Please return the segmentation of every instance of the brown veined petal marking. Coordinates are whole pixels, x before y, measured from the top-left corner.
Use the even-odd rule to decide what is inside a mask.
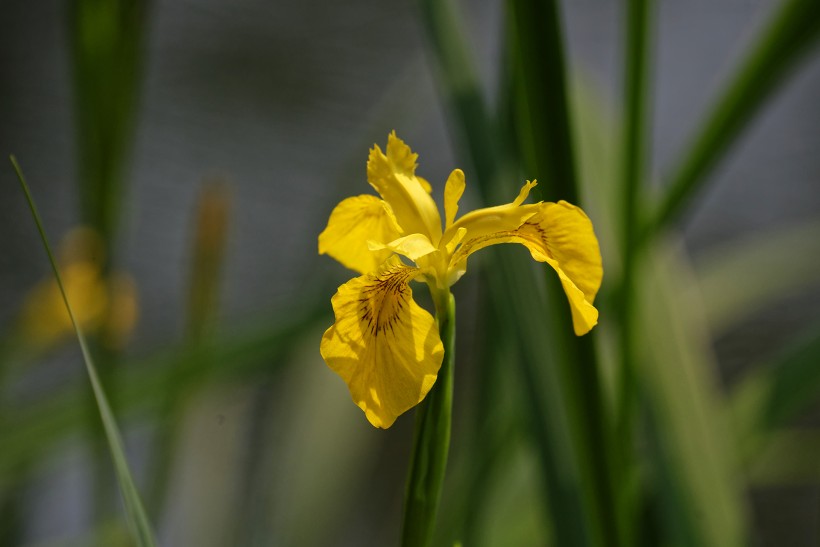
[[[325,361],[347,384],[354,402],[361,408],[372,425],[382,428],[389,428],[398,416],[419,403],[434,385],[443,357],[443,347],[434,318],[413,301],[409,281],[421,273],[419,269],[406,266],[395,266],[379,273],[360,276],[342,285],[332,299],[336,322],[324,333],[320,350]]]

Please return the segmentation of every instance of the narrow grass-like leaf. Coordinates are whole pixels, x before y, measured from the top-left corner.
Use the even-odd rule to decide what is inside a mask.
[[[133,480],[127,461],[121,436],[104,390],[101,384],[84,336],[74,314],[65,291],[57,264],[51,249],[38,211],[31,195],[23,174],[15,158],[11,155],[10,159],[16,173],[30,209],[62,296],[80,346],[87,371],[97,404],[122,494],[127,518],[136,543],[140,547],[150,547],[154,545],[153,534],[138,492]]]
[[[659,207],[655,210],[643,235],[649,237],[659,232],[679,214],[691,199],[705,184],[710,171],[726,153],[772,95],[788,78],[798,63],[820,38],[820,3],[816,0],[785,0],[752,46],[688,145],[672,175]]]

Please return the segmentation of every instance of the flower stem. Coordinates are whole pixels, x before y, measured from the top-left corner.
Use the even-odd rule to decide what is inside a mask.
[[[448,457],[451,429],[455,333],[455,301],[448,291],[434,295],[438,325],[445,352],[436,383],[427,396],[417,407],[413,451],[407,483],[401,546],[406,547],[422,547],[430,545]]]

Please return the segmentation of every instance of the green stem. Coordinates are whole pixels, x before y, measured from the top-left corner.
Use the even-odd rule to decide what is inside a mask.
[[[450,292],[446,291],[435,295],[437,318],[445,353],[436,383],[427,396],[417,407],[414,445],[406,491],[402,538],[402,547],[422,547],[430,545],[448,457],[451,429],[455,343],[455,302]]]

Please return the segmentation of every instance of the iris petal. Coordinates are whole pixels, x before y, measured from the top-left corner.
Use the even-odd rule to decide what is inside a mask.
[[[590,220],[581,209],[561,200],[557,203],[547,203],[535,204],[539,211],[529,216],[518,228],[500,230],[492,233],[468,232],[465,240],[452,256],[449,267],[453,278],[465,272],[467,259],[471,254],[487,246],[503,243],[519,243],[527,247],[535,260],[548,263],[558,274],[571,305],[574,328],[577,335],[586,334],[597,322],[598,312],[592,305],[603,275],[600,251]]]
[[[371,251],[368,247],[368,239],[386,243],[394,240],[400,236],[400,229],[388,204],[374,195],[361,195],[343,200],[332,212],[327,227],[318,237],[319,254],[328,254],[347,267],[361,273],[374,272],[393,252],[388,250]]]
[[[446,222],[446,227],[449,228],[453,223],[458,210],[458,203],[465,189],[466,183],[464,173],[459,169],[455,169],[450,175],[445,183],[444,196],[444,202]]]
[[[428,192],[429,184],[415,176],[417,155],[394,133],[389,134],[386,155],[377,145],[371,150],[367,165],[367,173],[368,181],[390,205],[404,233],[421,233],[427,236],[434,244],[438,244],[441,237],[441,219],[436,204]]]
[[[420,270],[405,266],[396,266],[377,274],[370,274],[355,278],[340,287],[332,300],[336,321],[324,334],[320,350],[325,361],[347,384],[354,402],[361,408],[372,425],[382,428],[389,428],[398,416],[416,405],[424,398],[435,382],[444,352],[434,318],[413,301],[409,281],[419,274]]]

